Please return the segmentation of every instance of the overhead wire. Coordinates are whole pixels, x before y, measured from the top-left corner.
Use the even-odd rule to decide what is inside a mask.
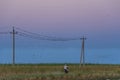
[[[56,41],[67,41],[69,40],[65,40],[61,39],[62,40],[58,39],[47,38],[39,36],[35,36],[21,32],[18,32],[17,35],[25,37],[28,37],[34,39],[43,40]]]
[[[18,32],[18,35],[31,38],[35,39],[44,40],[57,41],[66,41],[77,40],[75,39],[61,39],[49,38],[39,36],[27,34],[22,32]]]
[[[17,34],[23,36],[23,34],[25,38],[25,36],[28,37],[33,38],[41,40],[45,40],[56,41],[68,41],[75,40],[79,40],[81,38],[60,38],[54,37],[43,35],[36,33],[32,33],[34,32],[27,31],[23,29],[15,27],[17,28],[15,29],[17,29],[19,34]]]
[[[17,35],[25,37],[28,37],[34,39],[43,40],[56,41],[69,41],[76,40],[80,40],[80,38],[62,38],[50,36],[38,34],[38,33],[31,32],[17,27],[15,27],[15,31],[17,32],[16,36]],[[0,34],[11,34],[13,32],[0,32]]]
[[[36,35],[49,38],[56,38],[58,37],[54,37],[43,35],[36,33],[31,32],[17,27],[15,27],[16,29],[24,32],[27,33],[34,35]]]
[[[0,34],[9,34],[11,32],[0,32]]]
[[[20,32],[19,31],[17,35],[30,38],[34,39],[43,40],[47,40],[42,37],[34,36],[24,33]]]

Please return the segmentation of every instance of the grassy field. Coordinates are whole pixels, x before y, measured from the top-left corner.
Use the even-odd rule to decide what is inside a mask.
[[[69,64],[69,66],[70,72],[67,74],[64,73],[63,68],[64,65],[62,64],[38,64],[38,65],[36,64],[32,65],[28,64],[24,65],[20,64],[22,65],[0,65],[0,80],[120,80],[120,66],[118,65],[87,65],[83,67],[78,66],[80,65],[74,64]]]

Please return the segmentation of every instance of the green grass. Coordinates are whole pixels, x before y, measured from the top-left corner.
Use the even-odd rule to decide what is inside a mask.
[[[64,73],[63,68],[64,64],[20,64],[16,65],[0,65],[0,80],[108,80],[106,79],[111,80],[120,80],[120,65],[94,65],[89,64],[83,67],[81,67],[77,64],[69,64],[69,66],[70,72],[67,74]]]

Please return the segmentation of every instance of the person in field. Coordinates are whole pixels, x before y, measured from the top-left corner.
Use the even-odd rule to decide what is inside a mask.
[[[67,65],[65,63],[64,68],[64,72],[67,73],[69,72],[69,69]]]

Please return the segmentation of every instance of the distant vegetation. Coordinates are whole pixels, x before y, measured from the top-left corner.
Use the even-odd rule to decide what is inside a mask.
[[[120,65],[96,65],[90,64],[86,65],[83,67],[81,67],[77,64],[68,64],[70,71],[68,74],[65,74],[63,68],[64,64],[32,64],[34,65],[30,64],[25,64],[27,65],[22,64],[20,65],[0,65],[0,80],[120,80]]]

